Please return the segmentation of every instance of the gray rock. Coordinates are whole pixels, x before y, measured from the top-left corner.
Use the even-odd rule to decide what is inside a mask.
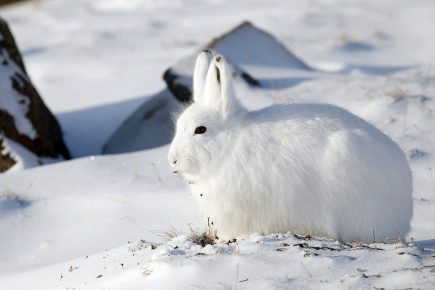
[[[140,150],[153,148],[164,145],[169,143],[174,133],[173,114],[181,109],[181,105],[168,90],[164,90],[153,96],[135,111],[111,136],[103,147],[103,154],[111,154],[136,151]]]
[[[205,49],[211,49],[224,55],[234,67],[235,76],[243,80],[251,87],[262,87],[261,74],[255,67],[271,67],[292,70],[313,70],[291,52],[272,35],[256,27],[249,22],[244,22],[227,32],[211,41],[200,50],[181,60],[173,66],[165,71],[163,78],[169,89],[178,100],[185,102],[190,101],[192,88],[192,74],[194,67],[196,58],[199,52]]]

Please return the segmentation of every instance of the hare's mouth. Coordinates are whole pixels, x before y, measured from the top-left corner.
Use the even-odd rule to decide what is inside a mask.
[[[180,173],[184,175],[188,174],[192,174],[195,173],[195,163],[189,158],[187,158],[183,160],[178,160],[174,167],[173,165],[174,173]]]

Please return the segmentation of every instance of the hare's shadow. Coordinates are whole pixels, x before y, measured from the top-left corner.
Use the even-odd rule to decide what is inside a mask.
[[[414,243],[417,247],[422,248],[427,248],[434,249],[435,251],[435,239],[427,239],[429,240],[414,241]]]

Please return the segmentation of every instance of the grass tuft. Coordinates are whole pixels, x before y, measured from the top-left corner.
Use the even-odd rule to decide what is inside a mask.
[[[217,231],[213,226],[209,224],[205,230],[203,231],[193,228],[189,223],[188,228],[186,235],[193,243],[200,245],[204,247],[207,245],[213,245],[218,240]],[[163,232],[159,233],[159,236],[163,238],[165,241],[169,241],[183,234],[183,231],[177,229],[171,226],[170,228]]]
[[[205,231],[201,232],[197,229],[194,229],[189,223],[189,231],[188,236],[192,241],[193,242],[204,247],[207,245],[214,245],[217,239],[218,241],[217,230],[215,229],[210,225],[208,225]]]

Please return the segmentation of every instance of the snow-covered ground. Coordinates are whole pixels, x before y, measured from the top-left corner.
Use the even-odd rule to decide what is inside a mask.
[[[61,0],[40,0],[1,8],[0,15],[8,21],[23,55],[29,74],[47,104],[62,124],[67,144],[75,160],[7,173],[0,176],[0,289],[156,289],[195,288],[229,289],[312,288],[435,288],[435,252],[422,249],[435,245],[435,19],[435,2],[429,0],[363,1],[341,0],[315,1],[245,1]],[[244,19],[272,33],[309,65],[325,69],[342,68],[338,73],[306,72],[298,78],[274,67],[251,67],[269,76],[268,89],[245,90],[258,106],[287,101],[314,101],[336,104],[373,123],[397,141],[407,154],[414,176],[414,215],[409,239],[417,242],[347,246],[325,239],[306,239],[287,234],[265,236],[253,235],[246,240],[203,247],[194,244],[183,234],[166,243],[159,234],[172,227],[186,232],[190,223],[201,229],[204,225],[182,179],[171,171],[166,160],[167,146],[134,153],[100,156],[101,147],[114,130],[146,99],[166,87],[161,78],[165,69]]]

